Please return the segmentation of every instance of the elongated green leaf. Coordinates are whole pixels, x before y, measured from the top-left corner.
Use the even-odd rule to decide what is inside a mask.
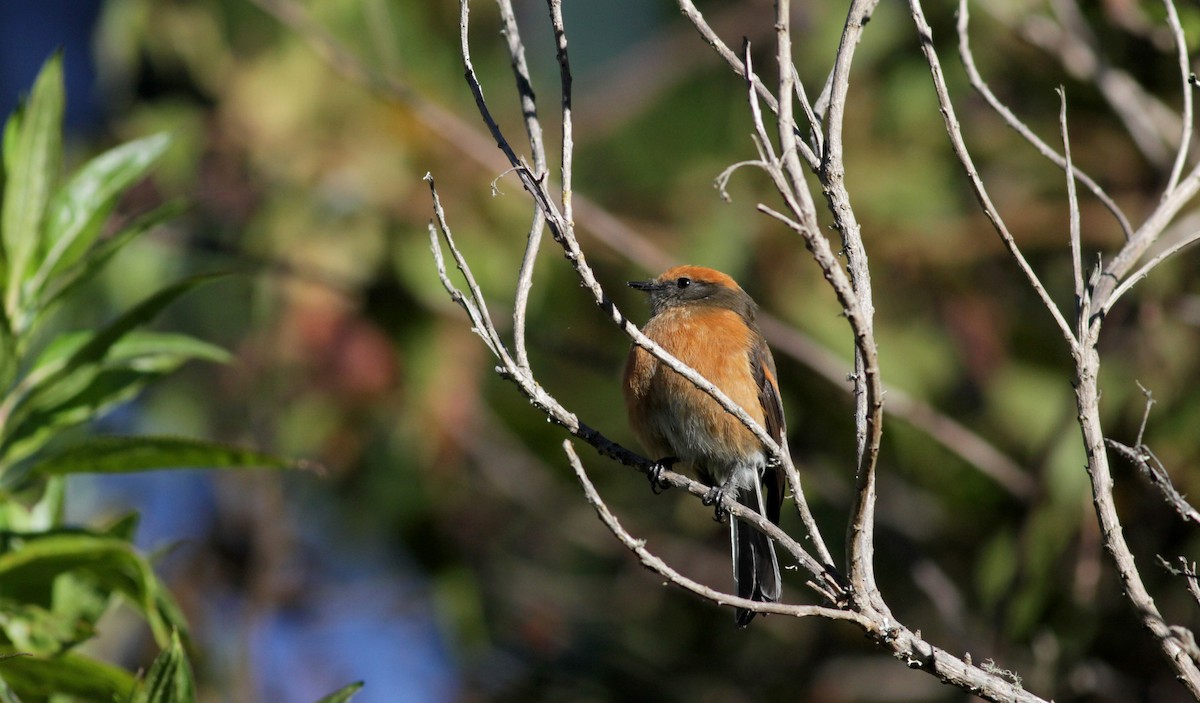
[[[194,683],[190,666],[177,632],[172,634],[171,641],[156,658],[143,680],[139,682],[130,703],[192,703],[196,700]]]
[[[152,229],[175,217],[186,208],[181,201],[167,203],[136,219],[112,235],[98,241],[85,256],[46,282],[40,305],[45,309],[77,290],[80,285],[92,279],[108,262],[113,256],[127,245]]]
[[[47,351],[22,383],[14,396],[0,404],[0,416],[6,415],[3,425],[4,434],[0,436],[0,463],[11,465],[20,458],[12,451],[15,443],[28,437],[32,431],[45,431],[45,426],[32,426],[27,418],[38,412],[45,414],[49,408],[58,407],[65,399],[84,390],[101,371],[99,366],[119,342],[138,326],[147,322],[180,296],[198,286],[226,275],[219,273],[190,277],[160,290],[97,331],[83,338],[77,337],[57,340]]]
[[[13,171],[13,163],[17,150],[18,139],[21,132],[22,111],[18,109],[10,115],[5,124],[3,139],[3,162],[6,175]]]
[[[75,653],[69,653],[51,657],[15,656],[0,659],[0,675],[9,685],[14,693],[22,698],[44,700],[54,694],[73,696],[83,700],[99,703],[110,703],[115,700],[126,700],[132,693],[135,687],[135,680],[132,674],[120,668]],[[1,647],[0,656],[16,653],[11,647]]]
[[[57,654],[93,636],[95,631],[89,621],[60,614],[39,606],[0,599],[0,629],[15,648],[23,652],[41,656]]]
[[[317,703],[345,703],[351,699],[364,686],[364,682],[359,681],[350,684],[320,699]]]
[[[101,437],[87,440],[42,461],[33,469],[36,475],[60,475],[78,473],[121,473],[165,469],[192,468],[302,468],[303,464],[267,453],[208,441],[173,437]]]
[[[61,526],[65,492],[65,479],[61,477],[46,481],[40,487],[41,493],[32,505],[27,505],[24,501],[10,499],[0,500],[0,533],[30,533],[43,532]]]
[[[133,331],[114,345],[102,363],[85,365],[67,376],[53,375],[53,371],[72,357],[88,342],[89,334],[76,333],[59,336],[43,353],[33,367],[33,374],[52,374],[44,381],[36,385],[12,411],[5,431],[0,436],[0,456],[11,465],[36,452],[52,437],[66,428],[95,419],[117,405],[133,398],[146,386],[191,360],[226,362],[231,357],[223,349],[186,335]],[[11,487],[14,476],[6,476],[0,483]]]
[[[132,331],[111,347],[104,364],[110,367],[123,365],[133,366],[135,360],[162,358],[189,360],[193,359],[225,363],[232,358],[224,349],[188,335],[142,331]],[[94,336],[95,332],[66,332],[55,337],[36,359],[30,370],[30,374],[48,376],[81,350]]]
[[[19,355],[17,339],[13,332],[11,324],[2,301],[0,301],[0,388],[10,388],[17,375],[19,363]],[[3,291],[3,274],[0,273],[0,291]],[[3,256],[0,254],[0,272],[4,265]]]
[[[89,161],[61,188],[50,203],[47,215],[45,238],[48,249],[38,269],[33,286],[38,293],[43,289],[53,274],[77,262],[92,245],[121,193],[134,184],[165,151],[171,141],[167,134],[158,134],[118,146]]]
[[[2,160],[4,172],[4,179],[0,187],[0,215],[2,215],[4,205],[3,196],[13,171],[13,163],[17,150],[17,143],[20,132],[21,118],[21,112],[18,110],[10,115],[4,126],[2,149]],[[7,318],[7,306],[4,299],[5,294],[8,289],[9,269],[7,249],[2,231],[0,231],[0,309],[4,309]],[[0,216],[0,230],[2,230],[2,216]]]
[[[37,79],[27,102],[23,107],[16,133],[4,144],[13,151],[5,156],[7,167],[0,227],[8,262],[8,276],[5,303],[14,324],[21,325],[15,314],[36,257],[43,246],[41,235],[43,218],[61,166],[61,129],[65,100],[63,85],[61,55],[57,54],[47,61]]]
[[[56,580],[68,574],[87,578],[104,591],[120,593],[144,615],[160,646],[166,646],[172,628],[158,607],[158,592],[161,587],[148,562],[126,541],[102,535],[80,531],[48,534],[25,538],[20,545],[0,555],[0,596],[35,603],[53,593],[53,585]]]
[[[104,358],[115,343],[135,328],[152,320],[166,307],[184,294],[201,285],[228,275],[228,273],[216,273],[199,275],[187,278],[170,285],[147,298],[98,331],[66,362],[67,373],[83,364],[94,363]]]
[[[113,346],[102,363],[83,365],[74,373],[57,379],[57,384],[44,384],[34,389],[21,407],[45,415],[52,415],[77,406],[84,406],[96,411],[114,395],[123,392],[126,387],[137,384],[139,388],[160,376],[173,372],[186,362],[193,360],[226,363],[232,358],[224,349],[186,335],[134,331]],[[72,334],[47,351],[50,365],[56,362],[53,357],[67,353],[72,357],[88,341],[89,335]],[[14,412],[10,422],[20,418],[22,414]]]

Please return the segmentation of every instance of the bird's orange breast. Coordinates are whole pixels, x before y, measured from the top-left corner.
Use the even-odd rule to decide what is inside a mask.
[[[739,420],[726,412],[714,399],[640,347],[634,346],[627,361],[624,380],[624,392],[631,425],[648,452],[656,454],[655,459],[670,456],[698,464],[711,472],[721,473],[720,465],[731,465],[756,452],[761,452],[761,444]],[[723,308],[681,307],[664,311],[650,320],[643,329],[647,336],[713,383],[762,425],[765,421],[750,360],[754,334],[739,313]]]

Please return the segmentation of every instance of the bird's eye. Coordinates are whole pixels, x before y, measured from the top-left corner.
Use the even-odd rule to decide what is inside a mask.
[[[691,285],[692,281],[690,278],[684,277],[680,277],[676,282],[677,287],[681,289],[686,288]]]

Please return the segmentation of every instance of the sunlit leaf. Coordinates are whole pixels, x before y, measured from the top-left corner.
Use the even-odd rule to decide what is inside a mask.
[[[37,655],[57,654],[91,637],[95,633],[89,621],[64,615],[36,605],[0,599],[0,630],[17,650]]]
[[[59,475],[75,473],[124,473],[163,469],[192,468],[302,468],[298,462],[262,452],[208,441],[173,437],[100,437],[86,440],[39,463],[33,471],[40,475]]]
[[[124,339],[143,339],[129,336],[136,327],[151,320],[164,308],[187,291],[227,274],[206,274],[185,279],[159,291],[95,332],[65,336],[56,340],[42,355],[21,385],[18,397],[7,402],[11,405],[0,436],[0,459],[9,466],[39,448],[51,430],[80,422],[85,419],[90,407],[94,413],[99,411],[98,399],[103,398],[108,404],[127,397],[134,383],[151,379],[126,376],[124,385],[110,383],[107,378],[100,389],[90,388],[98,376],[108,370],[100,364],[121,349],[119,343]],[[200,354],[213,358],[221,356],[214,346],[177,336],[159,338],[162,345],[177,350],[181,354]],[[109,390],[109,396],[100,396],[99,390]],[[24,445],[21,451],[16,450],[19,442]],[[118,391],[126,394],[114,396]]]
[[[363,688],[365,682],[359,681],[350,684],[320,699],[315,703],[345,703],[353,698],[358,691]]]
[[[74,333],[61,336],[45,350],[33,367],[32,376],[44,376],[10,414],[7,431],[0,435],[0,455],[11,465],[38,451],[50,438],[65,428],[83,423],[103,415],[113,407],[130,400],[146,386],[191,360],[223,363],[229,360],[229,354],[221,348],[186,335],[133,331],[114,345],[102,363],[82,365],[66,376],[56,372],[91,339],[88,333]],[[6,476],[3,483],[12,486],[14,477]]]
[[[106,703],[127,699],[134,689],[135,681],[133,675],[120,668],[73,652],[49,657],[15,656],[0,659],[0,675],[8,684],[14,693],[22,698],[43,700],[53,695],[74,696],[82,700]],[[0,647],[0,655],[19,653],[9,647]]]
[[[152,320],[166,307],[184,294],[199,286],[227,275],[226,273],[214,273],[195,276],[184,279],[166,287],[142,301],[96,332],[66,363],[64,371],[68,372],[85,364],[94,363],[105,357],[116,343],[135,328]]]
[[[36,81],[13,134],[6,133],[5,144],[6,177],[3,196],[3,212],[0,216],[0,228],[8,265],[8,277],[4,301],[11,316],[18,311],[17,305],[42,244],[41,233],[44,214],[56,181],[61,162],[61,126],[65,102],[61,54],[56,54],[46,62]],[[19,330],[22,326],[20,319],[11,319]]]
[[[46,241],[48,249],[35,277],[34,287],[39,292],[53,274],[77,262],[94,242],[105,220],[112,210],[120,194],[140,179],[169,146],[170,138],[165,134],[158,134],[120,145],[89,161],[61,188],[50,203],[46,223]]]
[[[166,619],[157,607],[157,592],[161,587],[148,562],[125,540],[86,532],[62,532],[25,538],[20,545],[0,555],[0,596],[37,602],[40,593],[43,600],[51,591],[54,581],[64,574],[73,573],[92,579],[98,587],[121,594],[145,616],[160,646],[165,646],[170,632]]]
[[[173,632],[169,643],[156,658],[143,680],[139,681],[130,703],[192,703],[196,700],[193,676],[178,634]]]
[[[90,280],[110,261],[113,256],[127,245],[149,231],[178,215],[185,208],[181,202],[173,202],[159,207],[148,213],[139,217],[112,235],[99,240],[83,258],[63,270],[46,282],[45,290],[40,302],[45,309],[68,296],[84,283]]]

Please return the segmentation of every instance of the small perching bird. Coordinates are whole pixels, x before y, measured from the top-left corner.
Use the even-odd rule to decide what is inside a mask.
[[[629,419],[635,434],[660,467],[680,464],[714,487],[704,501],[716,504],[719,518],[722,497],[730,491],[736,500],[778,524],[783,494],[783,474],[772,464],[762,443],[737,417],[725,411],[715,399],[637,345],[633,345],[626,363],[623,387]],[[712,269],[691,265],[672,267],[653,280],[628,284],[649,295],[651,315],[642,332],[666,350],[706,378],[757,421],[783,447],[785,424],[773,357],[755,322],[756,304],[730,276]],[[777,602],[781,591],[780,570],[772,541],[757,529],[729,519],[736,595],[755,601]],[[746,627],[756,613],[738,607],[735,618],[738,627]],[[657,488],[656,474],[650,479]]]

